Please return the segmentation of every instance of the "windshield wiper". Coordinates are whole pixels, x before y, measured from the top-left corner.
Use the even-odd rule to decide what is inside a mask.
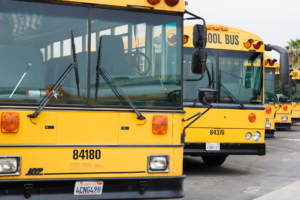
[[[101,75],[106,82],[115,94],[123,104],[123,106],[126,101],[129,104],[137,115],[138,116],[137,119],[142,120],[146,119],[139,111],[135,106],[131,100],[129,98],[123,91],[117,83],[105,68],[100,66],[101,64],[101,53],[102,43],[102,39],[101,37],[100,41],[98,53],[98,58],[96,70],[97,71],[96,76],[96,81],[95,90],[96,88],[95,94],[95,98],[97,101],[98,89],[100,80],[100,76],[98,75]]]
[[[72,46],[73,54],[73,62],[67,69],[53,86],[50,91],[49,95],[45,96],[42,101],[40,105],[36,111],[32,114],[26,115],[30,118],[35,118],[39,115],[46,105],[50,100],[57,92],[64,82],[68,77],[73,70],[74,69],[75,69],[76,81],[77,86],[78,96],[80,96],[79,85],[78,63],[77,60],[75,46],[74,40],[73,31],[71,31]]]
[[[222,86],[223,86],[223,87],[228,94],[232,97],[236,104],[237,103],[241,105],[241,108],[245,109],[243,108],[245,108],[243,104],[240,102],[239,101],[232,93],[230,93],[228,89],[222,84],[221,79],[221,71],[222,71],[220,68],[220,73],[219,78],[220,76],[219,81],[219,85]]]
[[[282,106],[282,105],[278,100],[275,94],[273,94],[275,101],[279,104],[279,108],[274,112],[274,117],[275,117],[277,112]]]

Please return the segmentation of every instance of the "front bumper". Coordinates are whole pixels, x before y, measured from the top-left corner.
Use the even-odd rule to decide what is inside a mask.
[[[291,121],[292,119],[292,123],[299,123],[300,122],[300,118],[292,118]]]
[[[29,199],[35,200],[38,199],[46,200],[85,199],[129,199],[174,198],[180,198],[184,196],[183,189],[183,181],[186,176],[181,176],[177,177],[149,177],[127,178],[107,178],[99,179],[101,178],[83,179],[44,179],[22,180],[0,180],[0,200],[13,199],[25,199],[25,194],[29,194]],[[93,195],[75,196],[73,195],[75,183],[77,181],[103,181],[104,183],[102,195]],[[27,186],[33,185],[31,190],[24,189],[25,183],[27,188],[31,188]]]
[[[184,155],[199,156],[207,156],[209,155],[214,156],[235,155],[265,155],[266,150],[265,145],[265,143],[252,144],[244,143],[220,143],[220,151],[206,151],[206,143],[185,143],[184,151]]]
[[[275,123],[275,129],[280,129],[278,130],[283,129],[291,129],[291,123]]]

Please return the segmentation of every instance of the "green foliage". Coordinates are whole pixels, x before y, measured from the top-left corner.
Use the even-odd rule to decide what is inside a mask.
[[[296,68],[300,67],[300,39],[296,38],[296,40],[292,40],[292,39],[286,43],[288,43],[288,46],[285,47],[287,50],[289,54],[290,65],[291,63],[292,65],[292,67],[296,69]]]

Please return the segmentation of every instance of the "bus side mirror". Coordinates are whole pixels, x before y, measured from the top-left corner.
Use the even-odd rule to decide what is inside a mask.
[[[282,103],[287,102],[288,98],[284,96],[280,96],[279,98],[279,102]]]
[[[197,88],[198,94],[198,98],[200,103],[204,105],[212,105],[210,104],[214,102],[213,101],[217,98],[219,91],[214,89],[207,88],[203,88],[199,87],[201,88]]]
[[[193,39],[193,44],[195,48],[203,48],[203,44],[205,49],[207,40],[206,35],[206,27],[203,25],[196,25],[194,26]]]
[[[196,74],[200,74],[204,75],[206,67],[202,65],[204,64],[203,59],[205,59],[206,61],[207,55],[205,51],[205,58],[203,58],[203,52],[199,50],[197,50],[193,53],[192,58],[191,69],[192,73]]]
[[[296,95],[295,100],[298,104],[300,101],[300,97],[298,96],[297,97]]]

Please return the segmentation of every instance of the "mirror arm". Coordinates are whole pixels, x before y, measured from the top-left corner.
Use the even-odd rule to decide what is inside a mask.
[[[192,19],[198,19],[203,21],[204,31],[204,35],[199,38],[199,40],[204,40],[208,37],[206,36],[207,32],[206,27],[206,23],[205,19],[190,12],[186,10],[185,9],[185,13],[190,15],[194,17],[195,18],[191,18]],[[203,44],[202,48],[203,50],[202,52],[203,56],[202,54],[203,58],[204,58],[205,58],[205,42],[203,42]],[[203,65],[201,66],[206,66],[206,60],[207,59],[203,59],[202,62]],[[204,77],[202,77],[198,80],[194,80],[194,81],[198,81],[202,79]],[[188,20],[189,18],[185,18]]]
[[[212,108],[212,105],[210,105],[208,109],[207,109],[202,113],[200,112],[189,118],[185,120],[183,118],[182,121],[184,122],[188,121],[196,117],[196,119],[195,119],[190,123],[186,126],[185,126],[182,134],[181,135],[181,143],[184,143],[185,141],[185,139],[186,135],[185,130],[196,121],[208,111]]]

